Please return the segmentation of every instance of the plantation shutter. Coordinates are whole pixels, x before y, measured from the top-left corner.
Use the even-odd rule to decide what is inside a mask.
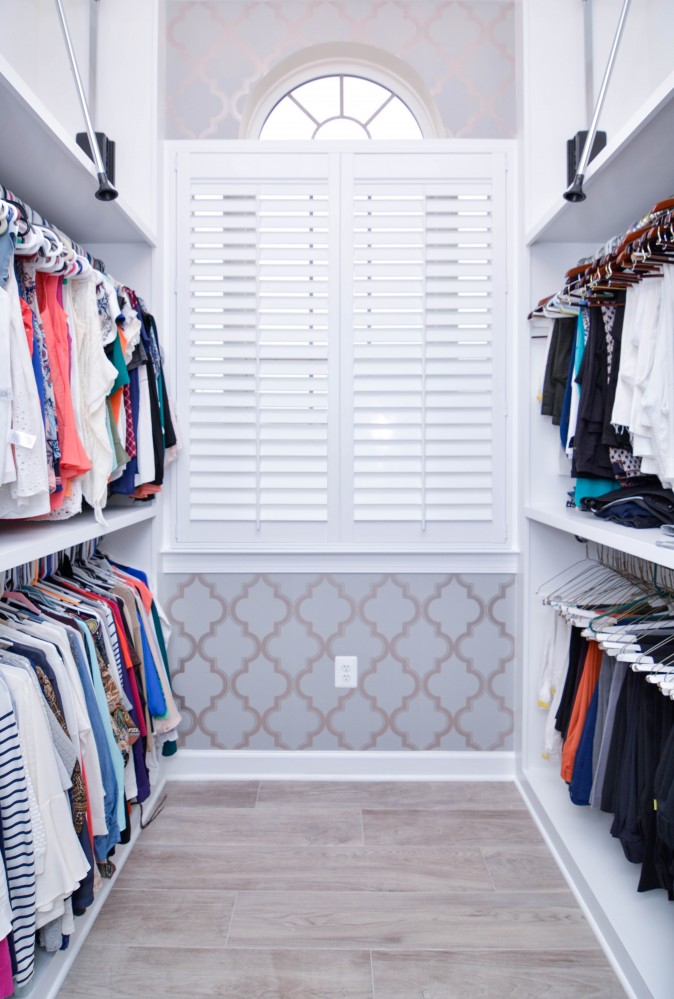
[[[326,525],[328,518],[328,373],[330,218],[328,181],[324,171],[321,179],[251,182],[239,177],[229,182],[192,178],[189,193],[188,319],[190,335],[189,362],[189,522],[205,538],[219,535],[218,523],[241,539],[274,541],[285,530],[305,531],[308,525]]]
[[[416,172],[431,174],[423,183],[410,176],[409,158],[404,158],[398,178],[394,159],[382,179],[380,162],[374,157],[355,165],[350,210],[353,237],[351,458],[353,463],[352,506],[356,537],[383,538],[394,530],[401,541],[503,537],[505,502],[502,471],[504,452],[504,324],[503,279],[496,272],[504,267],[503,205],[495,205],[495,184],[491,157],[472,157],[474,176],[467,180],[461,157],[437,156]],[[433,172],[449,179],[434,180]]]
[[[179,408],[189,467],[178,480],[177,541],[224,548],[383,546],[419,547],[449,543],[477,547],[505,541],[505,451],[504,162],[501,154],[314,152],[313,148],[284,153],[181,154],[177,184],[180,257],[177,274],[178,320],[188,346],[179,353]]]

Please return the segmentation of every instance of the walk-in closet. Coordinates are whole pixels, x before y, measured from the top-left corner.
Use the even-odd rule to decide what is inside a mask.
[[[0,0],[0,819],[0,997],[243,999],[470,999],[485,996],[669,999],[674,978],[674,470],[674,212],[672,4],[656,0]]]

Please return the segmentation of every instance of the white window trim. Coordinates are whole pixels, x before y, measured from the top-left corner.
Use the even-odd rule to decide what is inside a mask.
[[[240,124],[239,139],[257,140],[267,117],[277,103],[293,89],[316,78],[335,75],[350,75],[368,79],[385,87],[406,104],[418,122],[424,139],[439,139],[445,136],[443,124],[430,92],[418,74],[405,63],[389,53],[375,47],[356,43],[328,43],[307,48],[280,62],[257,83],[249,96]]]
[[[348,548],[328,546],[274,545],[253,550],[247,545],[232,545],[214,550],[209,545],[176,541],[176,526],[178,519],[178,493],[175,479],[180,473],[180,461],[168,467],[166,502],[163,506],[161,555],[164,572],[194,571],[194,556],[199,559],[200,571],[314,572],[515,572],[519,570],[518,524],[514,514],[518,485],[516,476],[518,443],[510,425],[506,438],[506,466],[508,470],[505,498],[508,533],[505,543],[440,545],[431,552],[412,544],[386,545],[371,544]],[[164,143],[165,165],[165,233],[177,234],[177,213],[176,202],[177,154],[182,152],[201,153],[240,151],[259,152],[262,147],[270,154],[297,151],[298,142],[273,142],[230,140],[168,140]],[[438,151],[471,153],[504,152],[508,161],[506,198],[509,223],[506,235],[507,258],[512,261],[516,255],[518,218],[514,197],[513,179],[517,174],[517,142],[509,139],[446,139],[433,144]],[[517,394],[517,288],[508,287],[506,318],[506,419]],[[177,284],[176,253],[168,264],[173,279],[167,282],[166,313],[174,317],[172,336],[166,343],[172,393],[175,399],[179,330],[174,308]],[[350,144],[349,148],[378,153],[400,152],[400,143],[364,141]],[[320,148],[343,148],[344,143],[323,142]],[[306,142],[304,147],[315,146],[314,142]],[[513,279],[509,267],[508,283]]]

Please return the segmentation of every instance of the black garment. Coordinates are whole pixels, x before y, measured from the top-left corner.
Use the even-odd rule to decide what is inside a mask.
[[[639,636],[637,643],[644,654],[651,654],[656,662],[661,662],[674,656],[674,634],[671,629],[663,629],[654,629],[644,634]]]
[[[649,528],[674,523],[674,494],[672,490],[663,488],[655,478],[654,485],[638,485],[615,489],[598,497],[585,497],[581,502],[581,509],[590,511],[600,518],[627,526],[638,528]]]
[[[561,417],[569,372],[571,356],[575,341],[576,317],[558,319],[554,321],[548,352],[543,386],[541,411],[542,415],[551,416],[553,425],[560,425]]]
[[[153,402],[152,422],[156,472],[155,484],[162,485],[164,476],[164,457],[166,449],[176,446],[177,438],[171,417],[166,386],[166,381],[163,369],[156,323],[154,318],[150,313],[142,312],[142,317],[146,332],[156,349],[157,369],[153,369],[157,399],[155,415]],[[161,401],[161,413],[159,405]]]
[[[626,725],[620,734],[622,736],[616,775],[614,819],[611,828],[611,835],[620,839],[626,858],[633,863],[641,863],[644,855],[644,839],[639,823],[639,757],[643,751],[640,744],[643,736],[641,723],[642,703],[647,685],[640,674],[629,671],[623,687],[625,699]]]
[[[673,702],[663,696],[655,687],[645,684],[653,693],[652,698],[644,698],[643,705],[646,711],[641,723],[644,727],[642,738],[643,752],[640,761],[640,786],[639,819],[644,838],[644,856],[638,890],[641,892],[663,887],[658,871],[657,856],[658,849],[657,814],[655,807],[655,781],[657,769],[663,754],[674,719]]]
[[[154,464],[154,476],[151,484],[159,485],[163,484],[164,461],[164,449],[163,430],[159,406],[158,388],[155,370],[149,348],[145,343],[141,342],[144,356],[144,363],[147,373],[147,380],[152,436]],[[148,321],[154,322],[153,317],[141,312],[141,316],[144,328],[143,333],[149,339],[150,335]]]
[[[587,641],[581,637],[581,629],[572,626],[569,644],[569,663],[562,695],[556,716],[555,729],[561,733],[563,740],[566,740],[576,694],[581,677],[588,645]]]
[[[604,411],[602,435],[602,443],[608,446],[621,448],[632,453],[632,448],[629,433],[626,427],[616,431],[611,421],[612,413],[618,381],[624,313],[625,293],[621,292],[616,294],[614,303],[612,307],[602,307],[601,311],[607,346],[607,386],[604,401]]]
[[[572,477],[615,479],[608,446],[602,442],[608,393],[608,369],[606,337],[601,309],[595,306],[589,309],[589,330],[579,372],[576,380],[580,387],[580,394],[574,443]]]
[[[674,900],[674,721],[666,739],[664,749],[654,778],[654,800],[657,804],[656,821],[657,836],[655,854],[655,866],[660,884],[667,892],[670,900]]]
[[[172,420],[168,394],[166,386],[166,379],[162,369],[161,389],[164,420],[164,445],[167,450],[177,445],[177,435]]]

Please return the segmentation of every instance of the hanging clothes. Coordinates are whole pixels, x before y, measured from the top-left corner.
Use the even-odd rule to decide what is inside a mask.
[[[648,582],[641,586],[600,572],[589,562],[590,568],[573,580],[579,596],[574,599],[574,586],[548,598],[556,616],[549,619],[547,648],[541,675],[539,705],[548,711],[548,726],[554,713],[561,777],[568,785],[572,804],[597,808],[613,815],[611,834],[620,841],[627,860],[641,866],[638,891],[662,888],[674,900],[674,821],[674,703],[670,698],[670,662],[674,661],[674,618],[662,598],[663,592]],[[563,691],[550,708],[551,668],[555,661],[555,686]],[[565,657],[559,638],[569,635]],[[544,756],[548,757],[549,737],[546,725]],[[644,579],[653,579],[652,568],[645,567]]]
[[[579,308],[574,345],[569,352],[571,319],[559,317],[554,322],[549,341],[541,412],[559,423],[562,447],[571,461],[574,505],[623,525],[638,528],[674,521],[674,408],[670,404],[674,396],[674,271],[671,266],[671,204],[669,200],[659,204],[625,234],[614,239],[567,273],[563,291],[543,301],[531,315],[549,314],[550,303],[565,303],[565,309]],[[625,501],[618,492],[628,486],[638,491],[641,505]],[[659,521],[642,515],[642,508],[657,504]],[[557,381],[568,353],[569,359],[564,392]]]
[[[19,227],[15,220],[13,230],[4,233],[1,244],[0,319],[0,348],[9,361],[0,375],[0,519],[67,519],[90,505],[98,521],[104,523],[104,510],[111,491],[143,501],[150,498],[162,488],[166,464],[175,457],[178,441],[167,391],[156,323],[139,296],[116,281],[82,254],[77,254],[65,236],[38,225]]]
[[[83,912],[94,902],[95,879],[112,874],[111,852],[130,837],[128,802],[145,802],[151,792],[149,764],[160,747],[173,745],[180,720],[168,677],[161,613],[141,570],[115,565],[98,553],[74,560],[61,556],[58,567],[45,564],[45,576],[5,592],[0,600],[0,855],[0,940],[5,939],[15,985],[28,983],[33,972],[36,936],[47,951],[59,950],[74,928],[74,915]],[[3,986],[2,951],[0,947],[0,994]]]

